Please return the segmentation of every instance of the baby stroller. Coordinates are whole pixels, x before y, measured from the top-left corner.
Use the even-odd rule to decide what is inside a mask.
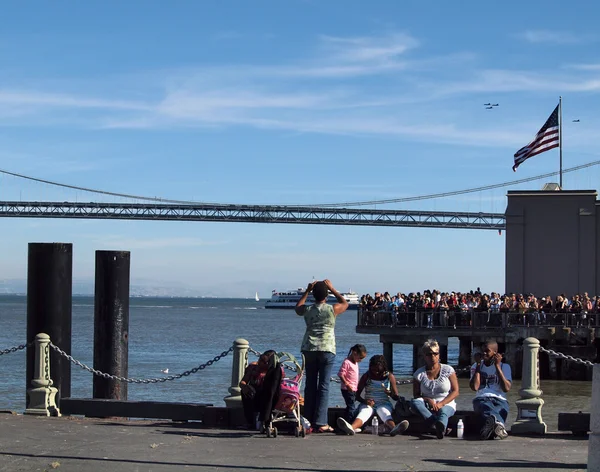
[[[279,352],[277,355],[277,364],[282,370],[282,376],[277,399],[270,415],[270,421],[263,426],[267,437],[277,437],[278,433],[278,428],[273,424],[281,422],[291,423],[294,430],[295,437],[305,437],[306,434],[300,413],[300,386],[304,372],[304,356],[302,356],[302,365],[299,364],[294,356],[285,352]],[[292,378],[285,378],[285,366],[294,367],[297,374]]]

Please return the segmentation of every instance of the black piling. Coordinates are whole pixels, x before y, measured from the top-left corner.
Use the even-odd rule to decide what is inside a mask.
[[[130,253],[126,251],[96,251],[95,296],[94,321],[94,368],[106,373],[122,377],[128,377],[128,340],[129,318],[130,264]],[[127,383],[94,375],[93,382],[93,397],[102,399],[127,400]]]
[[[43,332],[49,334],[51,342],[68,354],[71,355],[72,303],[72,243],[28,243],[27,317],[27,342],[34,341],[36,334]],[[51,377],[58,392],[56,396],[56,404],[60,407],[60,398],[71,397],[71,362],[50,348]],[[35,346],[27,347],[26,366],[26,388],[31,388],[31,380],[33,376],[35,355]],[[25,406],[29,407],[29,401],[27,397]]]

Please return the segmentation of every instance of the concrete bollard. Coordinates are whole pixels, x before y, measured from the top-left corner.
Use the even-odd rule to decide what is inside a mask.
[[[249,342],[242,338],[238,338],[234,341],[233,348],[233,355],[232,372],[231,385],[229,389],[230,395],[224,398],[227,408],[242,408],[241,390],[239,384],[244,374],[247,364],[247,355],[249,347]]]
[[[590,425],[591,430],[588,441],[588,471],[596,471],[600,470],[600,408],[598,407],[600,400],[600,364],[595,364],[593,367],[593,374],[592,395]]]
[[[522,399],[515,401],[518,408],[517,419],[510,430],[514,434],[546,434],[547,426],[542,419],[541,410],[544,402],[541,396],[543,392],[539,388],[539,365],[538,354],[540,346],[539,340],[530,336],[523,341],[522,388],[518,391]]]
[[[53,382],[50,375],[50,356],[49,349],[50,337],[44,333],[38,333],[35,338],[35,354],[33,378],[31,382],[32,388],[27,389],[28,401],[28,406],[24,413],[25,414],[43,416],[61,416],[60,412],[56,405],[55,400],[58,389],[52,386]]]

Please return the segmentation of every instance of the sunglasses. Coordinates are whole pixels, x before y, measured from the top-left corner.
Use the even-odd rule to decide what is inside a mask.
[[[439,356],[439,352],[435,352],[431,351],[425,354],[427,356]]]

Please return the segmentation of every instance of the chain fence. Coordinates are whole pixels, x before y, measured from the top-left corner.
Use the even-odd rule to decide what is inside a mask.
[[[102,372],[87,365],[74,358],[54,344],[51,341],[48,346],[60,355],[81,368],[95,375],[105,378],[128,383],[143,384],[149,384],[162,383],[179,379],[196,373],[212,365],[233,352],[233,346],[217,355],[212,359],[191,369],[178,374],[174,374],[159,378],[150,378],[144,379],[123,377]],[[566,354],[542,347],[539,347],[540,352],[562,359],[567,360],[591,367],[596,364],[590,361],[578,358]],[[32,342],[0,350],[0,355],[9,354],[23,350],[35,343]],[[396,380],[396,385],[405,385],[414,383],[411,377],[410,379],[400,379]],[[456,375],[470,371],[470,366],[459,369],[455,368]],[[259,358],[262,353],[250,347],[249,346],[248,351]],[[296,372],[296,367],[283,363],[285,369]],[[339,383],[342,381],[337,377],[331,376],[330,381]],[[248,358],[248,354],[246,354],[246,359]]]
[[[223,358],[233,351],[233,346],[205,363],[184,372],[160,378],[151,378],[147,379],[129,378],[108,374],[92,368],[81,362],[75,359],[70,355],[65,352],[51,342],[50,341],[49,346],[60,355],[64,357],[74,364],[95,375],[105,378],[129,383],[142,384],[148,384],[161,383],[178,379],[188,376],[206,368]]]
[[[16,352],[24,349],[33,344],[34,343],[29,343],[27,344],[23,344],[6,349],[2,350],[0,350],[0,355],[2,355]]]
[[[590,367],[595,365],[594,363],[588,360],[573,357],[573,356],[569,355],[549,349],[543,348],[545,347],[540,347],[539,350],[552,356],[582,364]]]

